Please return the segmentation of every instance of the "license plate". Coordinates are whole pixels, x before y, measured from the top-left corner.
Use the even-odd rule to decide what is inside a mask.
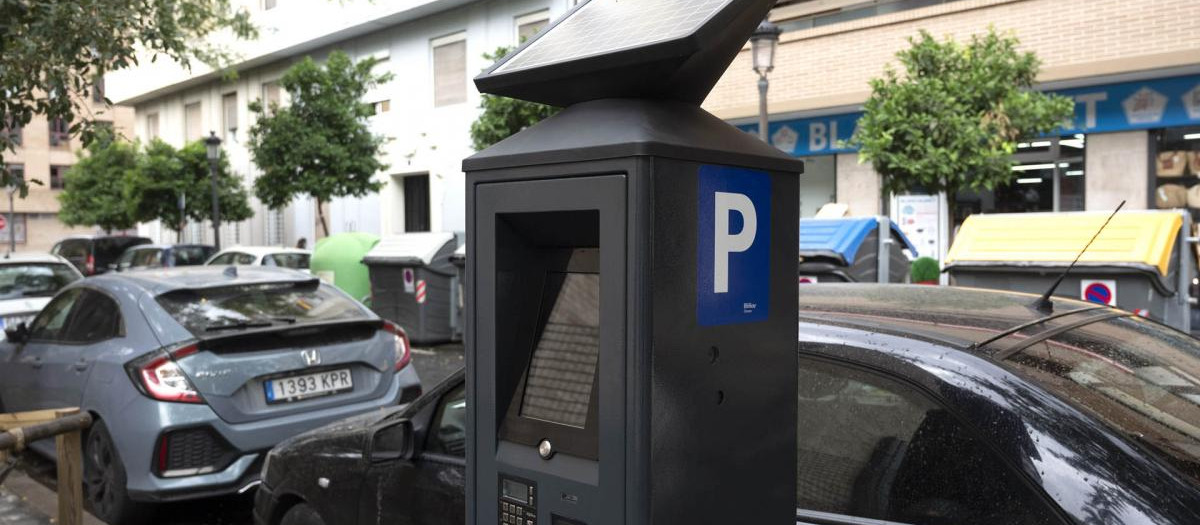
[[[271,404],[297,401],[314,397],[334,394],[354,389],[350,369],[339,369],[316,373],[280,378],[264,381],[263,386],[267,403]]]

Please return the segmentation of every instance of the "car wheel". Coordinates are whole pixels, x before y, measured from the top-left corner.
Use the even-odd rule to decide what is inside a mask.
[[[324,522],[318,513],[306,504],[301,503],[292,507],[286,512],[279,525],[324,525]]]
[[[128,495],[126,483],[127,477],[114,443],[103,421],[97,420],[87,434],[84,446],[84,495],[92,514],[101,520],[111,525],[134,525],[148,522],[153,509],[148,505],[132,501]]]

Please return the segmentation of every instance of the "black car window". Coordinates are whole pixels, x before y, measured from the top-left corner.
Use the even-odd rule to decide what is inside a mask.
[[[71,313],[80,296],[82,289],[76,288],[62,293],[51,301],[38,315],[30,325],[30,340],[48,342],[61,341]]]
[[[121,255],[128,247],[151,243],[150,239],[142,237],[102,237],[94,239],[94,254],[98,265],[103,264],[105,265],[111,262]]]
[[[875,375],[801,358],[798,381],[797,509],[919,525],[967,524],[1024,525],[1059,523],[1040,497],[949,412],[913,388]]]
[[[119,306],[114,300],[99,292],[91,290],[83,290],[67,328],[60,339],[75,343],[93,343],[103,341],[118,336],[121,332],[121,318]]]
[[[465,457],[466,441],[466,413],[465,384],[461,384],[444,395],[440,402],[427,439],[426,452],[458,457]]]
[[[224,252],[211,260],[208,264],[213,265],[229,265],[236,264],[235,261],[240,252]]]
[[[86,258],[87,252],[87,241],[79,239],[63,240],[56,245],[52,253],[59,255],[65,258]]]

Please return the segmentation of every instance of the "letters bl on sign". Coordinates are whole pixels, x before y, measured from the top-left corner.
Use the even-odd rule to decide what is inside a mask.
[[[769,175],[763,172],[733,167],[704,165],[700,168],[698,185],[697,304],[698,323],[704,326],[721,325],[765,320],[768,316],[769,291],[770,211],[771,183]]]

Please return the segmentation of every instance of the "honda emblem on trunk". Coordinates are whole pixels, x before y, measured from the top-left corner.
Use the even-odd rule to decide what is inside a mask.
[[[305,362],[307,366],[313,366],[321,364],[321,357],[319,351],[315,349],[310,349],[308,350],[304,350],[300,353]]]

